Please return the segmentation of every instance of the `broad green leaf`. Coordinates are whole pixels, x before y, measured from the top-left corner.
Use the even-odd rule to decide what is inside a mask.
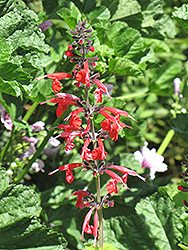
[[[109,62],[109,71],[112,73],[119,75],[129,75],[133,76],[141,74],[141,70],[140,70],[138,65],[129,59],[126,58],[126,56],[122,57],[116,57],[115,59],[111,58]]]
[[[120,0],[118,1],[113,1],[113,5],[116,5],[117,10],[116,10],[111,19],[111,21],[113,21],[121,19],[127,17],[132,16],[141,12],[141,8],[138,2],[139,1],[133,0],[132,1],[126,0]]]
[[[110,17],[110,11],[104,6],[100,6],[100,8],[99,9],[95,8],[94,11],[90,12],[88,15],[89,19],[91,23],[94,22],[96,22],[98,20],[108,20]]]
[[[14,0],[1,0],[0,3],[0,17],[4,15],[4,14],[9,12],[10,11],[15,7],[16,3]]]
[[[41,31],[36,23],[38,19],[36,14],[31,10],[30,10],[24,5],[16,5],[15,9],[10,9],[10,11],[0,18],[1,27],[0,34],[0,52],[2,56],[0,58],[0,91],[17,97],[22,95],[22,93],[27,94],[31,93],[33,86],[30,82],[34,78],[35,78],[38,70],[41,66],[41,61],[39,52],[48,52],[49,48],[47,44],[46,45],[44,41],[45,37]],[[37,91],[40,92],[40,89]]]
[[[16,81],[4,81],[0,76],[0,90],[1,92],[9,94],[17,97],[22,95],[21,89],[20,88],[20,84]]]
[[[141,23],[143,29],[142,30],[145,34],[146,32],[147,37],[160,38],[166,37],[174,38],[176,34],[176,28],[174,23],[168,15],[164,12],[163,7],[163,1],[161,0],[155,0],[149,1],[148,0],[147,5],[145,0],[144,0],[139,1],[139,2],[141,6],[143,19],[142,24]]]
[[[176,18],[175,19],[179,24],[185,31],[187,34],[188,32],[188,4],[183,4],[182,6],[178,8],[179,7],[174,7],[174,12],[172,12],[172,17]]]
[[[62,235],[55,232],[43,225],[37,217],[39,217],[42,209],[39,204],[39,198],[37,194],[33,190],[28,187],[21,184],[19,185],[9,184],[9,178],[8,178],[5,170],[2,167],[0,170],[0,177],[1,181],[0,190],[0,248],[8,249],[23,248],[28,248],[44,246],[61,246],[66,247],[66,242]]]
[[[59,10],[58,10],[57,14],[62,18],[63,18],[68,25],[70,29],[75,29],[75,27],[80,19],[81,20],[82,20],[82,16],[79,10],[73,2],[70,2],[69,7],[70,8],[62,8]]]
[[[139,174],[144,173],[144,169],[142,167],[141,169],[141,164],[136,160],[133,154],[129,153],[121,153],[120,156],[120,165],[122,166],[130,169],[137,172]]]
[[[188,114],[178,114],[176,118],[169,121],[170,124],[172,128],[184,141],[188,143]]]
[[[175,210],[174,204],[170,198],[166,198],[162,197],[158,194],[156,194],[151,197],[142,200],[138,203],[136,207],[136,211],[139,215],[142,221],[148,225],[149,225],[149,230],[148,234],[154,241],[155,247],[152,249],[170,249],[168,250],[175,249],[179,249],[175,246],[182,237],[182,229],[184,225],[182,219],[179,218],[183,215],[183,209],[179,208]]]
[[[117,250],[117,248],[111,244],[105,243],[103,245],[103,250]],[[92,246],[87,246],[85,243],[84,247],[89,250],[93,250],[93,246],[91,245]],[[101,247],[97,247],[96,245],[95,249],[98,250],[102,250],[102,248]]]

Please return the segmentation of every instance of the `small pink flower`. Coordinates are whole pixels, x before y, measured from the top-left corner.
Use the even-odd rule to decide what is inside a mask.
[[[39,122],[36,122],[30,126],[32,128],[33,132],[38,132],[44,130],[45,123],[41,121],[37,121]]]
[[[43,32],[53,25],[50,19],[48,20],[47,20],[43,22],[38,25],[39,27],[42,31]]]
[[[141,149],[141,153],[140,151],[136,151],[134,154],[135,158],[138,162],[142,164],[142,168],[146,168],[146,167],[150,168],[150,178],[153,180],[155,177],[155,173],[158,172],[163,172],[167,170],[167,166],[164,162],[163,164],[164,157],[156,153],[156,149],[151,149],[151,150],[146,147],[148,146],[143,146]]]

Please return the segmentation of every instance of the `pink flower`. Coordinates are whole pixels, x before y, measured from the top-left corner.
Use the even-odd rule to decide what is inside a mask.
[[[32,128],[33,132],[38,132],[44,130],[45,123],[41,121],[37,121],[39,122],[35,122],[33,125],[29,126]]]
[[[153,180],[155,177],[155,173],[158,172],[163,172],[167,170],[167,166],[164,162],[163,164],[164,157],[156,153],[156,149],[151,149],[151,150],[146,147],[148,146],[143,146],[141,149],[141,153],[140,151],[136,151],[134,154],[135,158],[138,162],[142,164],[142,168],[146,168],[146,167],[150,168],[150,178]]]
[[[4,125],[7,130],[12,131],[13,124],[9,114],[8,113],[4,108],[3,105],[0,111],[1,111],[1,121]]]
[[[72,183],[72,182],[74,179],[73,173],[70,171],[73,170],[75,168],[83,166],[83,163],[72,163],[64,165],[61,166],[57,169],[49,173],[48,175],[51,175],[59,171],[66,171],[66,180],[69,184]]]
[[[37,25],[39,26],[39,27],[42,31],[43,32],[53,25],[50,19],[48,20],[47,20]]]

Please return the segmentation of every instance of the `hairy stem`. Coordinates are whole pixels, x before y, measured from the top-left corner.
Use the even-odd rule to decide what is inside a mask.
[[[99,220],[100,238],[100,246],[103,250],[103,218],[102,207],[100,207],[98,211],[99,213]],[[93,149],[95,149],[97,146],[96,138],[95,134],[95,130],[93,120],[94,119],[90,118],[90,124],[92,136],[93,145]],[[100,204],[101,202],[101,195],[100,191],[101,187],[100,182],[100,176],[97,176],[96,181],[97,200],[97,203]],[[87,85],[84,86],[85,92],[85,96],[87,111],[90,110],[89,98],[88,93],[88,89]],[[94,162],[97,169],[98,171],[98,162],[96,159]]]

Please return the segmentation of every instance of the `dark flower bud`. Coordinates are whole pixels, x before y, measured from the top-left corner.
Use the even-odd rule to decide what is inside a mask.
[[[70,34],[78,34],[78,32],[73,30],[72,31],[71,29]]]

